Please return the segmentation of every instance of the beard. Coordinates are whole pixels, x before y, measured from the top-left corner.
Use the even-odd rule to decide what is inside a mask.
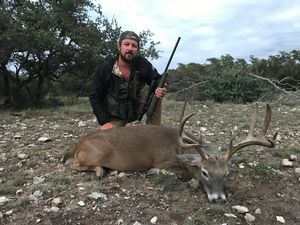
[[[126,54],[121,54],[120,56],[123,61],[128,64],[132,64],[134,62],[135,58],[135,56],[131,53],[124,53]]]

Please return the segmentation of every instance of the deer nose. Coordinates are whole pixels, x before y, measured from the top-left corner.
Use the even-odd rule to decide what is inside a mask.
[[[214,202],[219,203],[224,202],[226,201],[226,197],[224,193],[215,193],[208,195],[208,198],[210,202]]]
[[[215,198],[215,202],[218,203],[224,203],[226,201],[226,197],[224,198],[223,198],[219,196],[216,200]]]

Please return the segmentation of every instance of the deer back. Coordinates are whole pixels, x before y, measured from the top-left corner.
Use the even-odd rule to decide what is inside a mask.
[[[139,126],[120,127],[96,132],[88,135],[82,138],[73,151],[74,160],[73,165],[76,169],[76,165],[87,167],[99,166],[122,171],[137,171],[146,170],[154,167],[164,169],[178,166],[178,162],[176,155],[178,152],[177,136],[178,130],[173,128],[150,125],[137,125]]]

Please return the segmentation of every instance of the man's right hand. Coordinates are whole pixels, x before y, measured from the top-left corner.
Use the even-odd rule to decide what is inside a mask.
[[[115,125],[112,125],[114,124],[107,122],[109,123],[106,123],[100,126],[100,130],[104,130],[109,129],[115,127]]]

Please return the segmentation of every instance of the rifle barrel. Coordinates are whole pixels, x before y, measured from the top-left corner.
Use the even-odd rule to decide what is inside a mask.
[[[178,45],[180,41],[181,37],[178,37],[177,41],[174,47],[170,57],[167,64],[165,69],[164,72],[164,73],[167,72],[167,71],[172,60]]]
[[[149,107],[147,111],[147,123],[151,122],[152,121],[154,116],[154,112],[156,108],[157,104],[160,99],[158,99],[154,94],[153,97],[149,100],[151,101],[149,105]],[[164,87],[166,81],[167,75],[167,71],[171,62],[178,45],[180,41],[181,37],[178,37],[178,38],[171,54],[165,69],[164,74],[163,72],[161,80],[159,86],[160,87]]]

